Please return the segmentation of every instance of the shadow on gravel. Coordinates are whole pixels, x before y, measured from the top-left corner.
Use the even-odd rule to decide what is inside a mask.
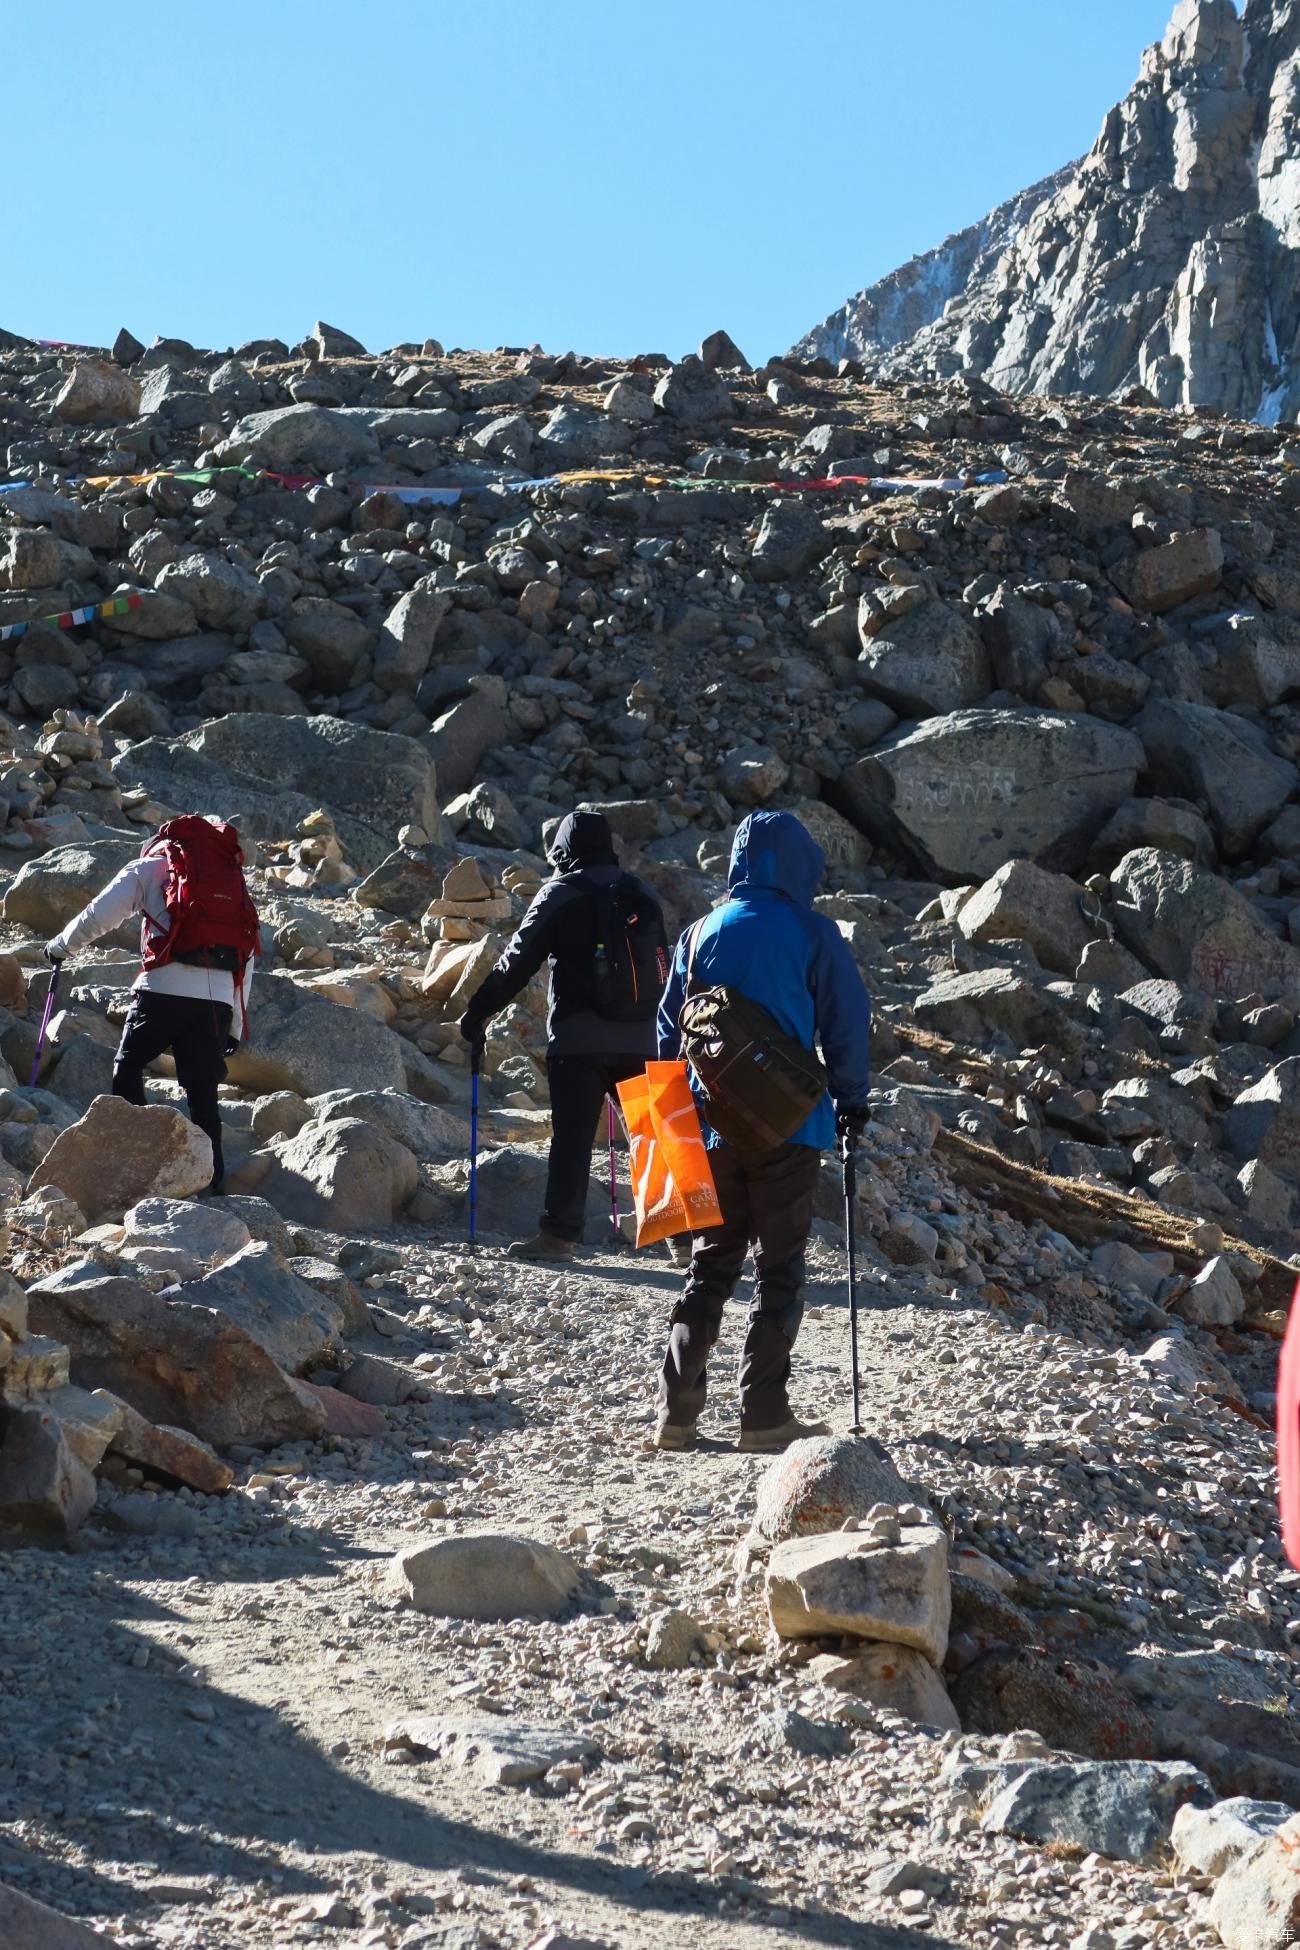
[[[0,1667],[0,1688],[17,1694],[4,1702],[13,1771],[0,1773],[0,1814],[5,1825],[22,1823],[23,1840],[0,1838],[0,1877],[70,1913],[127,1918],[144,1928],[179,1904],[203,1904],[214,1882],[258,1885],[264,1894],[304,1897],[338,1885],[328,1861],[319,1870],[282,1860],[285,1848],[323,1857],[374,1854],[414,1877],[460,1869],[507,1895],[519,1876],[560,1886],[557,1893],[638,1912],[716,1912],[718,1889],[690,1874],[648,1872],[509,1832],[538,1805],[512,1793],[483,1793],[500,1829],[441,1815],[352,1773],[294,1727],[293,1667],[283,1671],[288,1697],[268,1708],[184,1675],[134,1626],[162,1620],[181,1629],[172,1656],[185,1658],[183,1614],[105,1580],[97,1591],[78,1594],[77,1658],[52,1674],[47,1641],[41,1656],[43,1683],[23,1691],[21,1670]],[[842,1950],[959,1950],[945,1938],[857,1922],[837,1912],[794,1910],[777,1926],[758,1907],[734,1917],[735,1928],[772,1929]],[[268,1613],[264,1663],[277,1661],[274,1612]],[[93,1867],[75,1862],[81,1850],[96,1857]],[[326,1572],[328,1552],[321,1548],[315,1569]],[[276,1552],[275,1569],[283,1575],[286,1553]],[[421,1780],[406,1776],[418,1796]]]

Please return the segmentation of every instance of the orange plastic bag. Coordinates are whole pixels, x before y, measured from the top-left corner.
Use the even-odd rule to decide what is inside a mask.
[[[1281,1514],[1284,1546],[1290,1565],[1300,1569],[1300,1287],[1298,1283],[1291,1308],[1279,1366],[1278,1387],[1278,1461]]]
[[[649,1062],[644,1075],[619,1084],[618,1090],[629,1137],[631,1176],[637,1224],[636,1244],[640,1246],[682,1233],[692,1233],[723,1222],[706,1149],[684,1062]]]

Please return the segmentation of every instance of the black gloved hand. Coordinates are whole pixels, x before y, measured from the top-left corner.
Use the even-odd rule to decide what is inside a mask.
[[[486,1040],[486,1021],[468,1011],[461,1019],[458,1025],[459,1034],[472,1049],[482,1049]]]
[[[229,1037],[226,1041],[224,1046],[223,1055],[228,1058],[237,1054],[241,1046],[240,1039],[233,1037]]]
[[[862,1136],[871,1118],[870,1105],[836,1105],[836,1132],[840,1142],[855,1145]]]

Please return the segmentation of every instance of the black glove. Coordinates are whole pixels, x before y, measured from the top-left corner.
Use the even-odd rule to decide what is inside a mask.
[[[57,969],[66,957],[67,949],[56,939],[51,939],[45,943],[42,951],[46,960]]]
[[[224,1046],[223,1055],[228,1058],[237,1054],[241,1046],[240,1039],[233,1037],[229,1037],[226,1041]]]
[[[487,1023],[485,1019],[475,1015],[468,1011],[461,1019],[458,1025],[459,1032],[463,1039],[472,1048],[482,1049],[485,1043]]]
[[[836,1132],[841,1144],[855,1145],[862,1136],[871,1118],[871,1110],[868,1104],[836,1106]]]

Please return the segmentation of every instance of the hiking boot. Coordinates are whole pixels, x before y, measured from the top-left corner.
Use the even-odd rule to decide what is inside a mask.
[[[740,1451],[752,1453],[780,1453],[797,1440],[831,1433],[829,1424],[821,1421],[804,1423],[792,1416],[787,1422],[772,1429],[762,1430],[742,1430],[738,1444]]]
[[[651,1445],[660,1451],[684,1451],[694,1447],[696,1438],[696,1428],[694,1424],[683,1425],[675,1424],[664,1418],[657,1421]]]
[[[507,1249],[507,1256],[515,1260],[560,1262],[572,1260],[575,1253],[575,1242],[544,1231],[540,1231],[529,1238],[511,1243]]]

